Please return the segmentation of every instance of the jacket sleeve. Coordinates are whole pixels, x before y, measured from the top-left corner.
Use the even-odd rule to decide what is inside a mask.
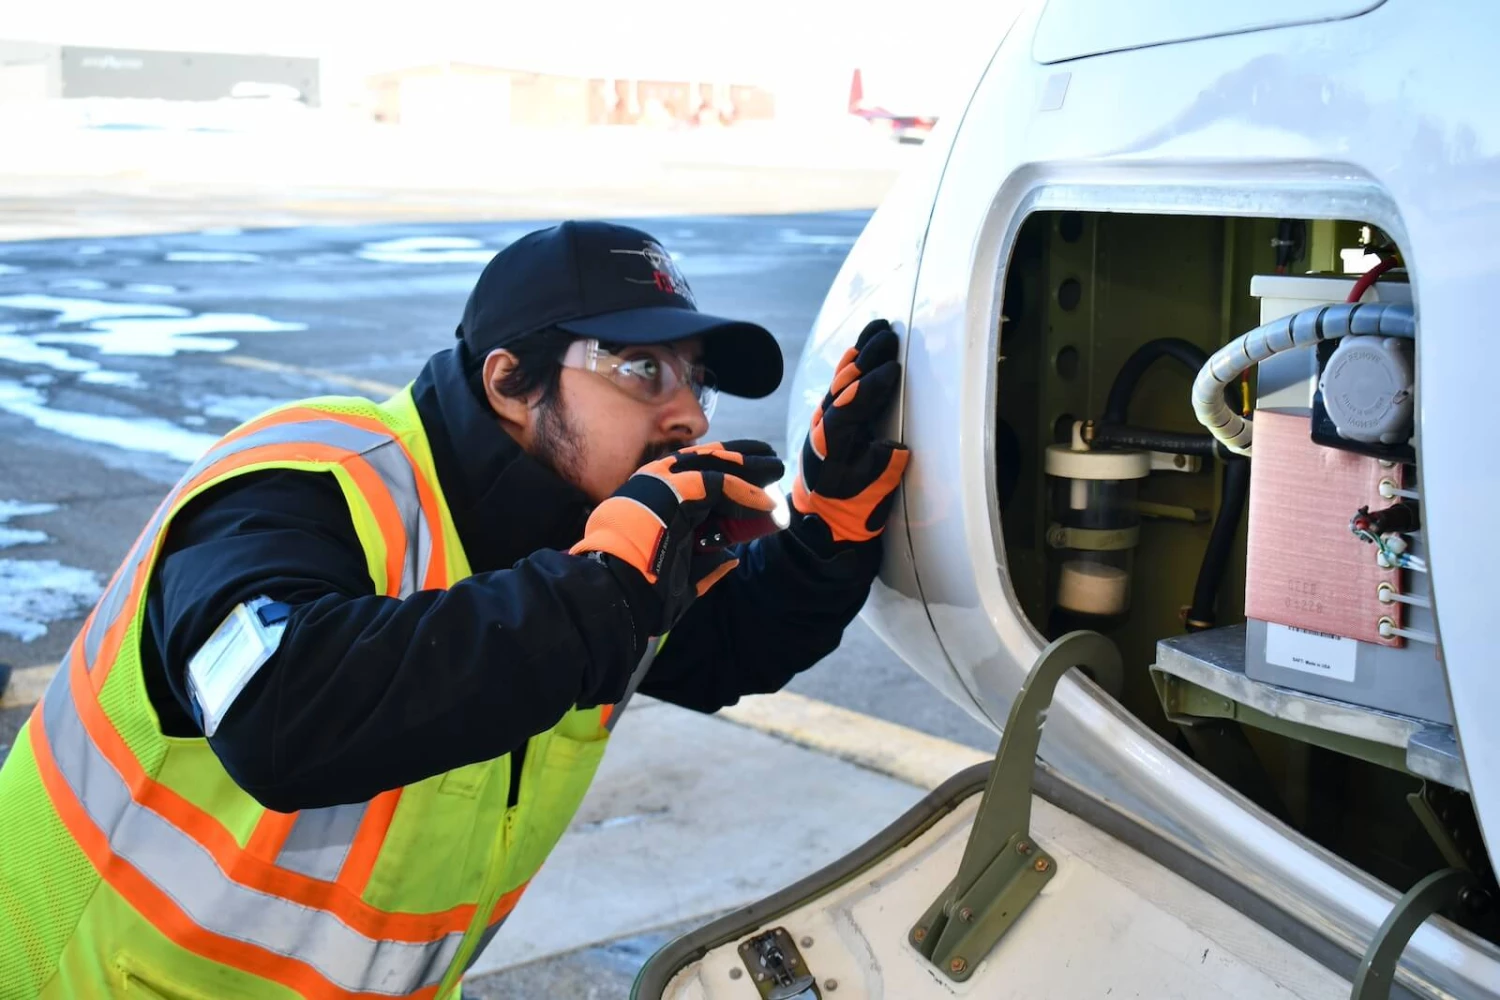
[[[689,609],[675,627],[639,688],[641,693],[710,714],[747,694],[772,692],[783,688],[795,675],[815,665],[840,645],[844,632],[863,606],[880,565],[882,541],[836,545],[829,540],[827,529],[814,518],[799,518],[795,526],[740,547],[740,564]]]
[[[277,470],[245,474],[198,498],[174,520],[148,598],[159,662],[175,700],[192,713],[185,682],[188,660],[237,604],[262,595],[292,606],[279,646],[231,705],[209,743],[233,778],[263,805],[281,812],[351,802],[466,764],[511,753],[570,709],[617,700],[642,650],[624,594],[614,576],[600,563],[550,550],[539,551],[508,569],[474,575],[445,590],[420,591],[400,601],[376,593],[342,491],[328,474]]]

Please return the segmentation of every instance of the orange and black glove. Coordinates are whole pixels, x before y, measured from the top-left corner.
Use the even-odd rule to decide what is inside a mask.
[[[801,454],[801,465],[793,487],[792,506],[801,515],[823,522],[833,544],[865,542],[879,536],[883,530],[911,453],[899,442],[875,439],[874,427],[894,397],[900,380],[899,339],[887,321],[877,319],[866,326],[853,346],[842,357],[831,384],[812,420]]]
[[[690,446],[646,465],[590,514],[583,538],[569,551],[575,555],[595,554],[624,582],[637,624],[649,636],[662,635],[673,626],[692,603],[739,563],[726,547],[775,531],[774,502],[763,488],[781,477],[785,468],[768,444],[752,440]]]

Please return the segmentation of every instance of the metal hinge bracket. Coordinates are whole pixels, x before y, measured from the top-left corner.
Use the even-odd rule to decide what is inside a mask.
[[[965,981],[1056,873],[1057,863],[1030,835],[1032,784],[1042,727],[1057,684],[1068,669],[1077,666],[1104,684],[1123,675],[1120,653],[1109,640],[1095,632],[1075,631],[1055,640],[1042,651],[1016,698],[956,876],[909,931],[909,942],[954,981]]]

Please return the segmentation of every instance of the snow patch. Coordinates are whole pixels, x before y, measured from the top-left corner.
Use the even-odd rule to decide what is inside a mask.
[[[138,373],[102,370],[85,373],[81,377],[81,382],[100,385],[108,385],[135,388],[145,388]]]
[[[51,540],[44,532],[33,530],[8,527],[7,522],[13,518],[33,516],[50,513],[59,509],[57,504],[41,503],[28,503],[12,500],[0,500],[0,549],[26,544],[41,544]]]
[[[47,634],[49,622],[85,616],[102,592],[102,583],[98,575],[88,570],[64,565],[54,560],[5,560],[0,560],[0,632],[29,643]]]
[[[26,643],[46,635],[49,622],[84,616],[102,594],[102,581],[95,573],[49,560],[22,560],[0,559],[0,633],[10,635]],[[0,548],[29,544],[42,544],[51,540],[44,532],[9,527],[7,522],[14,518],[48,514],[60,509],[56,504],[0,500]]]
[[[80,323],[108,317],[158,317],[191,315],[188,311],[177,307],[161,305],[111,302],[92,299],[54,296],[41,294],[0,295],[0,307],[18,310],[59,312],[52,322],[57,324]]]
[[[201,235],[214,236],[234,236],[241,235],[243,230],[237,227],[215,227],[203,229],[199,231]]]
[[[306,324],[278,322],[255,314],[207,313],[183,318],[131,318],[99,320],[92,323],[90,332],[44,334],[35,338],[37,342],[83,344],[97,348],[101,354],[170,357],[180,352],[227,352],[238,347],[238,341],[227,337],[207,337],[201,335],[215,333],[268,333],[301,331],[306,329]]]
[[[5,332],[0,332],[0,360],[26,365],[34,365],[64,372],[92,372],[100,368],[97,363],[86,359],[74,358],[61,348],[52,348],[41,346],[29,338]]]
[[[104,291],[110,286],[105,282],[93,279],[63,279],[50,282],[49,287],[62,290],[83,291]]]
[[[128,418],[53,409],[47,406],[42,393],[31,387],[0,379],[0,409],[29,421],[37,427],[85,442],[103,444],[126,450],[163,455],[184,463],[192,463],[217,441],[216,436],[188,431],[159,418]]]
[[[14,265],[0,264],[0,276],[26,273],[26,268]]]
[[[167,295],[176,293],[178,289],[172,285],[148,283],[133,283],[125,286],[126,291],[142,294]]]
[[[432,264],[437,263],[488,263],[498,251],[485,248],[481,241],[465,237],[409,237],[364,244],[355,254],[362,259],[384,263]]]
[[[829,234],[812,234],[804,233],[796,229],[789,228],[780,230],[779,237],[782,242],[800,245],[823,246],[853,247],[857,240],[857,236]]]
[[[226,337],[211,337],[204,334],[292,332],[306,330],[306,324],[281,322],[252,313],[205,313],[194,316],[189,310],[164,304],[118,303],[90,299],[31,294],[0,296],[0,307],[19,310],[55,312],[54,325],[88,323],[85,331],[49,333],[26,338],[32,344],[54,343],[90,345],[106,355],[171,357],[180,352],[224,352],[236,349],[239,341]],[[14,337],[0,344],[0,358],[8,349],[20,354],[24,349]],[[57,370],[90,371],[99,368],[95,363],[76,361],[77,365]],[[16,330],[15,326],[0,327],[0,334]],[[37,355],[29,363],[49,363]]]
[[[207,396],[198,404],[206,416],[233,420],[237,422],[247,421],[286,401],[276,398],[260,396]]]
[[[211,263],[228,263],[235,262],[254,263],[259,262],[263,259],[260,255],[251,253],[228,251],[174,251],[166,254],[165,258],[167,262]]]

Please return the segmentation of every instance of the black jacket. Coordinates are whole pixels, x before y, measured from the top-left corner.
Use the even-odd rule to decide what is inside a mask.
[[[209,743],[233,778],[261,803],[281,812],[353,802],[469,763],[523,751],[529,737],[550,727],[571,707],[617,701],[641,655],[630,604],[630,588],[600,563],[566,553],[581,536],[590,509],[585,497],[513,443],[466,381],[457,354],[451,349],[432,357],[414,383],[414,397],[472,574],[447,590],[425,590],[399,601],[375,593],[343,494],[331,475],[284,469],[244,474],[197,497],[174,519],[148,594],[142,653],[147,689],[167,735],[200,736],[185,686],[186,662],[237,604],[261,595],[293,605],[280,647],[236,699]],[[775,691],[833,650],[864,601],[879,564],[880,542],[833,548],[819,522],[799,520],[792,528],[742,547],[740,565],[686,612],[638,690],[698,711],[713,712],[746,694]]]

